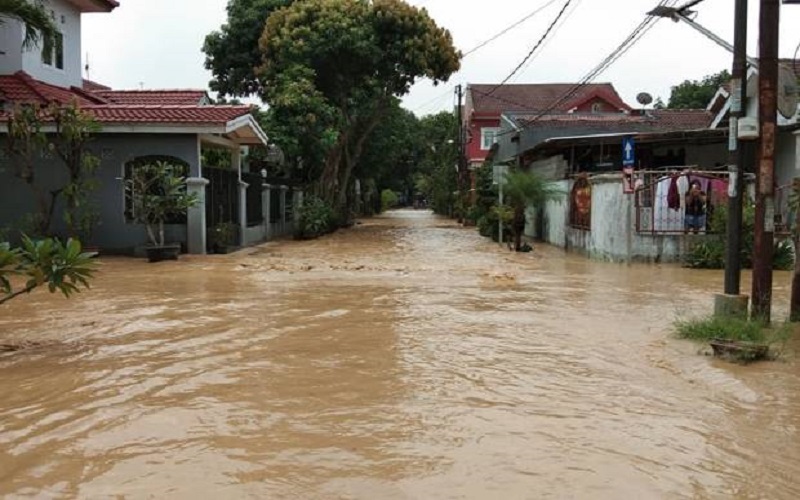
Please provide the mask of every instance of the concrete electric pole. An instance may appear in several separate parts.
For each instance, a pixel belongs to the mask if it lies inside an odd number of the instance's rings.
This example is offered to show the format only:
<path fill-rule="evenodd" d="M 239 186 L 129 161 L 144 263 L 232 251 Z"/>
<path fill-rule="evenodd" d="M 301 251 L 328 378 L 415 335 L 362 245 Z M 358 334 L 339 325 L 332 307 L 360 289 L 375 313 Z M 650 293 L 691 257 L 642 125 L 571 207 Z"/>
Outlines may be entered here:
<path fill-rule="evenodd" d="M 747 20 L 748 0 L 736 0 L 735 9 L 733 58 L 730 101 L 729 140 L 729 165 L 728 214 L 726 237 L 727 243 L 725 260 L 724 295 L 717 297 L 715 301 L 715 314 L 731 314 L 747 317 L 748 309 L 748 297 L 740 295 L 741 269 L 741 238 L 743 214 L 744 178 L 746 157 L 745 144 L 738 139 L 739 120 L 746 115 L 747 103 L 747 56 L 746 52 L 747 36 Z"/>
<path fill-rule="evenodd" d="M 772 274 L 772 265 L 774 246 L 774 174 L 777 127 L 778 57 L 779 40 L 780 0 L 760 0 L 759 29 L 759 129 L 760 133 L 756 191 L 755 228 L 752 293 L 752 316 L 768 323 L 771 318 Z"/>

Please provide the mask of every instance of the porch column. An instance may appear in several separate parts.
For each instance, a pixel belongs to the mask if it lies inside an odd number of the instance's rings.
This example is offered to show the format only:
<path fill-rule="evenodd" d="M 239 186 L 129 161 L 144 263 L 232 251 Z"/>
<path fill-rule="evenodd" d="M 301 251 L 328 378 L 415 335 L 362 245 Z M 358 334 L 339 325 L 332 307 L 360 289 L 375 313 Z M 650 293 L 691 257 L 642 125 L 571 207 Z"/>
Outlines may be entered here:
<path fill-rule="evenodd" d="M 239 182 L 239 217 L 240 233 L 239 238 L 240 246 L 244 247 L 247 243 L 246 241 L 247 221 L 247 190 L 250 185 L 240 179 Z"/>
<path fill-rule="evenodd" d="M 281 234 L 284 235 L 286 234 L 286 213 L 287 203 L 286 205 L 288 186 L 282 184 L 280 187 L 281 192 L 280 197 L 280 207 L 281 217 L 280 221 L 281 229 Z"/>
<path fill-rule="evenodd" d="M 271 199 L 271 193 L 272 185 L 263 182 L 262 187 L 262 210 L 264 229 L 265 236 L 268 241 L 271 240 L 272 236 L 270 217 Z"/>
<path fill-rule="evenodd" d="M 186 180 L 187 186 L 187 193 L 197 195 L 198 202 L 187 211 L 187 249 L 190 254 L 206 254 L 206 209 L 205 202 L 206 186 L 210 183 L 207 179 L 200 177 L 191 177 Z"/>
<path fill-rule="evenodd" d="M 241 164 L 241 148 L 237 145 L 231 149 L 231 164 L 232 168 L 236 170 L 240 179 L 241 179 L 241 171 L 242 173 Z"/>

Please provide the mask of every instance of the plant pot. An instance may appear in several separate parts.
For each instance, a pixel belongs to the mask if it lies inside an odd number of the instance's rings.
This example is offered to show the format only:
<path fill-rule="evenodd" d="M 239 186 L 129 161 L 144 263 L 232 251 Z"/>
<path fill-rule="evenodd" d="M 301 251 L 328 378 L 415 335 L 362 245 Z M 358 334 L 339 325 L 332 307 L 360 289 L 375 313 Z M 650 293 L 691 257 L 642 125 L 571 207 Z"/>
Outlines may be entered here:
<path fill-rule="evenodd" d="M 145 249 L 149 262 L 157 262 L 167 260 L 177 260 L 180 253 L 181 247 L 178 243 L 173 245 L 155 246 L 147 246 Z"/>
<path fill-rule="evenodd" d="M 760 360 L 766 358 L 769 352 L 769 346 L 765 344 L 716 338 L 709 341 L 715 356 L 729 357 L 746 362 Z"/>

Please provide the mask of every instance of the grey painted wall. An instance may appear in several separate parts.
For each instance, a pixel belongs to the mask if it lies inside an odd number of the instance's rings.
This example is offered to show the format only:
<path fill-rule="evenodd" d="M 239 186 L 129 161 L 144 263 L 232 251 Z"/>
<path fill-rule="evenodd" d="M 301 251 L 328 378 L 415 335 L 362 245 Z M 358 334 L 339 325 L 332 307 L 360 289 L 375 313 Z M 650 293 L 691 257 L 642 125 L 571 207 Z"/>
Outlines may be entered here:
<path fill-rule="evenodd" d="M 543 234 L 537 236 L 534 225 L 529 224 L 526 228 L 526 232 L 529 236 L 540 237 L 546 242 L 581 253 L 595 259 L 617 262 L 673 262 L 679 260 L 685 249 L 684 237 L 679 235 L 662 235 L 640 234 L 636 232 L 634 201 L 633 195 L 622 194 L 622 174 L 606 174 L 592 177 L 590 181 L 592 186 L 591 231 L 569 227 L 569 194 L 573 184 L 572 180 L 559 181 L 555 184 L 564 195 L 557 200 L 548 202 L 544 209 Z"/>
<path fill-rule="evenodd" d="M 130 253 L 135 248 L 144 245 L 147 240 L 145 228 L 141 225 L 127 222 L 124 216 L 124 184 L 122 179 L 125 163 L 138 156 L 151 155 L 172 155 L 189 163 L 192 177 L 200 174 L 198 143 L 196 135 L 164 135 L 110 134 L 97 137 L 91 144 L 90 149 L 102 159 L 98 175 L 101 185 L 92 197 L 101 209 L 101 224 L 96 228 L 93 240 L 85 243 L 98 246 L 104 251 Z M 29 187 L 14 176 L 10 158 L 4 156 L 0 168 L 0 227 L 20 228 L 24 215 L 35 211 L 35 202 Z M 41 179 L 47 179 L 46 188 L 53 189 L 63 185 L 66 179 L 65 168 L 61 162 L 53 158 L 45 158 L 37 168 L 36 175 Z M 167 226 L 167 241 L 185 243 L 187 239 L 185 225 Z M 55 219 L 57 231 L 64 233 L 63 206 L 58 204 Z M 5 151 L 5 137 L 0 137 L 0 150 Z"/>

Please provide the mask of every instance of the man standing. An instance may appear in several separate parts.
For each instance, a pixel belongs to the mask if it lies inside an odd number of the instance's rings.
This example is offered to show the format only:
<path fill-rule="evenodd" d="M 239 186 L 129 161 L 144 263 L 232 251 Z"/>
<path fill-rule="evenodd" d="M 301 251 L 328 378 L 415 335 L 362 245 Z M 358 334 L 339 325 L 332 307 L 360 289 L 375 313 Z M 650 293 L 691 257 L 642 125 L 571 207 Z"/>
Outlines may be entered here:
<path fill-rule="evenodd" d="M 706 226 L 706 195 L 701 189 L 700 182 L 694 180 L 691 184 L 685 198 L 685 221 L 684 230 L 686 234 L 691 230 L 696 234 L 702 229 L 704 230 Z"/>

